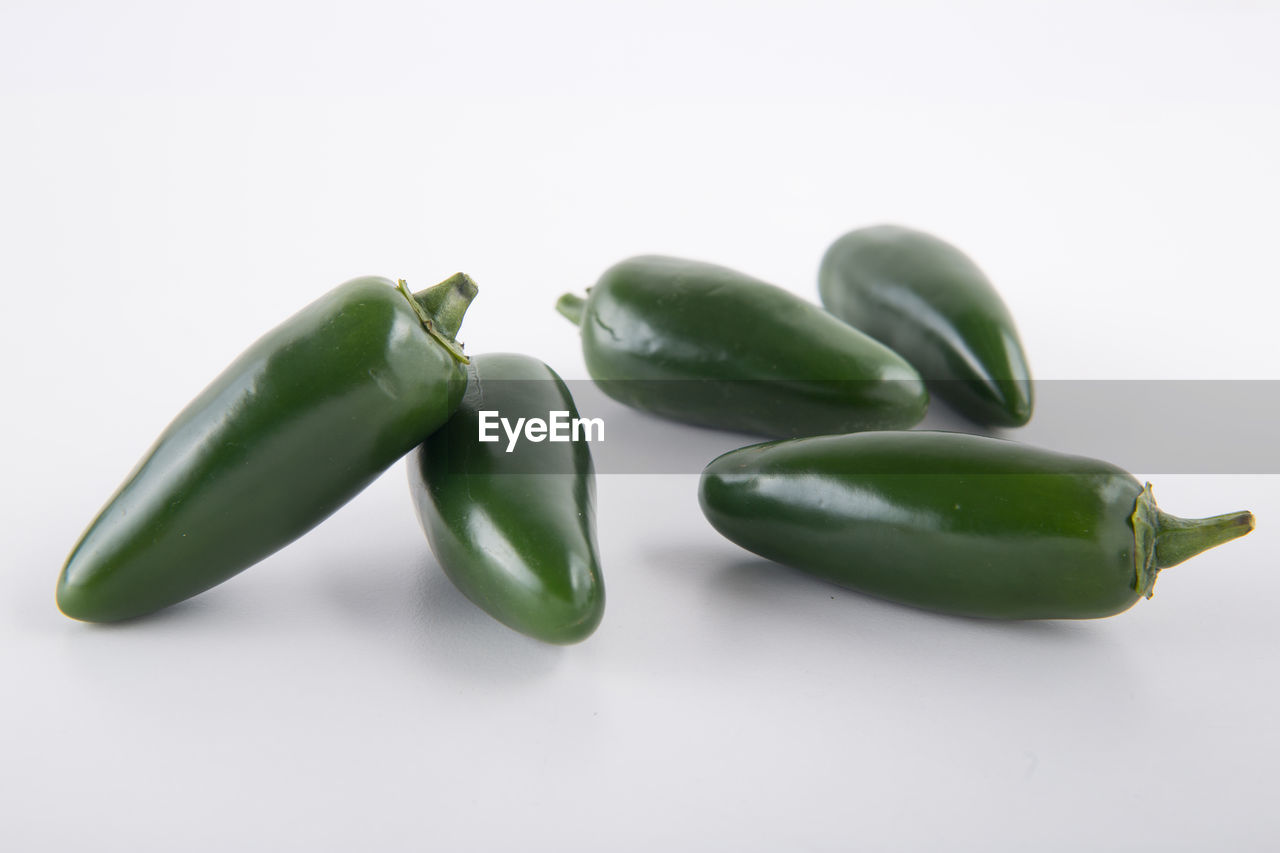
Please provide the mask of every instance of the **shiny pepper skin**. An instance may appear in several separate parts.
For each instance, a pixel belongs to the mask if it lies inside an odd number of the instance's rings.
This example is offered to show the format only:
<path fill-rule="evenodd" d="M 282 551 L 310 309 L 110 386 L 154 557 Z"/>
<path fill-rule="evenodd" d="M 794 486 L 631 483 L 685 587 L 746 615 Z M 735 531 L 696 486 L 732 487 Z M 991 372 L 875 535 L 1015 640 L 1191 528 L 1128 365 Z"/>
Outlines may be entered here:
<path fill-rule="evenodd" d="M 85 532 L 68 559 L 57 583 L 57 605 L 69 617 L 97 623 L 141 616 L 188 598 L 224 581 L 292 541 L 335 511 L 447 420 L 463 396 L 466 384 L 465 359 L 453 338 L 476 288 L 469 278 L 461 274 L 416 295 L 384 278 L 356 278 L 334 289 L 259 339 L 192 401 L 167 428 Z"/>
<path fill-rule="evenodd" d="M 856 230 L 839 238 L 827 251 L 820 266 L 819 287 L 822 304 L 832 313 L 895 350 L 921 373 L 931 392 L 980 425 L 1003 427 L 1026 425 L 1033 410 L 1033 387 L 1026 358 L 1010 313 L 984 273 L 961 251 L 934 236 L 904 227 L 884 225 Z"/>
<path fill-rule="evenodd" d="M 678 421 L 765 436 L 781 437 L 908 427 L 922 420 L 929 400 L 919 375 L 902 357 L 813 304 L 787 291 L 726 268 L 678 258 L 647 256 L 625 260 L 606 271 L 584 299 L 567 293 L 556 307 L 581 328 L 583 354 L 589 373 L 605 393 L 627 405 Z"/>
<path fill-rule="evenodd" d="M 552 369 L 535 358 L 513 354 L 487 354 L 473 358 L 468 391 L 455 415 L 411 456 L 409 467 L 410 491 L 432 549 L 448 577 L 471 601 L 511 628 L 549 643 L 570 644 L 587 638 L 601 622 L 605 600 L 595 529 L 595 478 L 590 452 L 586 440 L 519 442 L 509 452 L 506 438 L 493 442 L 478 441 L 480 412 L 494 412 L 513 423 L 522 418 L 547 419 L 551 412 L 564 412 L 569 419 L 579 417 L 568 388 Z"/>
<path fill-rule="evenodd" d="M 1197 520 L 1180 519 L 1157 509 L 1150 489 L 1114 465 L 981 436 L 917 431 L 816 437 L 754 445 L 719 456 L 702 472 L 699 503 L 712 526 L 731 541 L 761 556 L 875 596 L 944 613 L 1001 619 L 1096 618 L 1120 613 L 1151 592 L 1158 571 L 1253 530 L 1253 515 L 1245 512 Z"/>

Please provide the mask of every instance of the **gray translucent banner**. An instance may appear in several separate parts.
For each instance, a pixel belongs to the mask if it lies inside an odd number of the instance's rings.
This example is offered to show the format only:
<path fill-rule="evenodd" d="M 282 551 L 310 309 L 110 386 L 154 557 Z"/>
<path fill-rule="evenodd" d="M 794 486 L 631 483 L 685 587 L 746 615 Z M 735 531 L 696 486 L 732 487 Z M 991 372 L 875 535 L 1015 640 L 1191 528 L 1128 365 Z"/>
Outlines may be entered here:
<path fill-rule="evenodd" d="M 933 394 L 928 415 L 917 428 L 991 435 L 1057 451 L 1096 458 L 1141 475 L 1172 474 L 1280 474 L 1280 444 L 1276 437 L 1280 411 L 1280 380 L 1056 380 L 1035 383 L 1035 413 L 1029 425 L 1015 429 L 983 429 L 964 419 Z M 566 381 L 582 419 L 597 419 L 604 427 L 601 441 L 597 424 L 583 424 L 578 436 L 591 434 L 590 450 L 599 474 L 697 474 L 716 455 L 770 438 L 683 424 L 635 410 L 612 400 L 591 380 Z M 711 401 L 726 390 L 715 383 L 645 382 L 651 394 L 669 384 L 677 395 L 687 394 L 692 384 Z M 734 392 L 768 397 L 769 382 L 735 382 Z M 563 463 L 565 471 L 548 470 L 544 473 L 569 473 L 566 454 L 537 452 L 551 470 Z M 511 398 L 499 385 L 533 385 L 532 382 L 486 382 L 486 398 Z M 550 450 L 548 439 L 532 444 L 522 429 L 513 450 L 523 454 L 540 445 Z M 511 447 L 510 433 L 494 422 L 489 434 L 499 437 L 494 447 Z M 528 412 L 503 411 L 499 406 L 493 410 L 513 428 L 518 417 L 532 417 Z M 545 389 L 525 389 L 539 391 L 527 397 L 546 400 Z M 571 427 L 562 424 L 560 433 L 571 434 Z M 550 412 L 537 415 L 549 421 Z"/>

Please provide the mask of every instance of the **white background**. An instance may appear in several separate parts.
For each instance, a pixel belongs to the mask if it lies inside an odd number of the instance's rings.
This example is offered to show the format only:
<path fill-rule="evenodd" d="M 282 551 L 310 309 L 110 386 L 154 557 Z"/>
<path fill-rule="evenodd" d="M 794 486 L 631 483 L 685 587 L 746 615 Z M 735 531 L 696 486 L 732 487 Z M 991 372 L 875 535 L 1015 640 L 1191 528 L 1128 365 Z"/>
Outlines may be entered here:
<path fill-rule="evenodd" d="M 5 386 L 0 594 L 0 848 L 8 850 L 882 850 L 1275 849 L 1280 704 L 1276 477 L 1152 476 L 1164 508 L 1187 517 L 1252 508 L 1260 529 L 1163 576 L 1155 598 L 1114 619 L 1085 623 L 998 624 L 936 616 L 864 598 L 761 561 L 720 539 L 698 513 L 694 476 L 601 476 L 598 520 L 610 603 L 601 629 L 581 646 L 555 649 L 512 633 L 472 606 L 443 579 L 414 520 L 400 465 L 310 535 L 221 587 L 153 617 L 107 628 L 70 622 L 53 608 L 55 575 L 78 534 L 166 422 L 247 343 L 323 291 L 356 274 L 400 275 L 419 287 L 466 269 L 482 287 L 461 334 L 471 352 L 517 350 L 543 358 L 567 377 L 585 377 L 576 334 L 551 305 L 627 255 L 658 251 L 731 265 L 813 298 L 819 255 L 845 229 L 888 220 L 928 229 L 962 246 L 992 275 L 1015 315 L 1039 378 L 1280 378 L 1275 331 L 1280 206 L 1280 5 L 1262 2 L 944 3 L 84 3 L 8 0 L 0 6 L 0 276 Z"/>

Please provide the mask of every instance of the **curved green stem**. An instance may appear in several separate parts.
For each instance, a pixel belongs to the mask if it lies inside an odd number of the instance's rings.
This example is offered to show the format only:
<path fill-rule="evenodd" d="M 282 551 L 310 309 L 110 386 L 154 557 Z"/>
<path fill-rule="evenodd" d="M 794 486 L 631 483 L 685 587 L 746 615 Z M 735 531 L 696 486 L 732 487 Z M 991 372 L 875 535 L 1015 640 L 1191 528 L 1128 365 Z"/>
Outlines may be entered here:
<path fill-rule="evenodd" d="M 1180 563 L 1206 550 L 1247 534 L 1255 528 L 1255 518 L 1251 512 L 1245 511 L 1201 519 L 1185 519 L 1157 510 L 1157 531 L 1155 537 L 1155 567 L 1157 571 Z"/>
<path fill-rule="evenodd" d="M 409 302 L 428 332 L 447 348 L 456 359 L 463 363 L 469 363 L 469 359 L 463 352 L 461 343 L 456 340 L 463 318 L 471 302 L 478 293 L 478 288 L 472 279 L 464 273 L 459 272 L 437 285 L 415 293 L 410 292 L 404 279 L 399 281 L 397 287 Z"/>
<path fill-rule="evenodd" d="M 560 297 L 556 304 L 556 310 L 576 325 L 581 325 L 585 304 L 585 299 L 574 294 L 566 293 Z"/>
<path fill-rule="evenodd" d="M 1183 519 L 1160 510 L 1155 502 L 1150 483 L 1146 483 L 1137 499 L 1131 521 L 1135 536 L 1134 554 L 1136 571 L 1134 589 L 1140 594 L 1150 599 L 1158 572 L 1163 569 L 1180 563 L 1204 551 L 1246 534 L 1254 529 L 1255 521 L 1253 514 L 1246 511 L 1202 519 Z"/>

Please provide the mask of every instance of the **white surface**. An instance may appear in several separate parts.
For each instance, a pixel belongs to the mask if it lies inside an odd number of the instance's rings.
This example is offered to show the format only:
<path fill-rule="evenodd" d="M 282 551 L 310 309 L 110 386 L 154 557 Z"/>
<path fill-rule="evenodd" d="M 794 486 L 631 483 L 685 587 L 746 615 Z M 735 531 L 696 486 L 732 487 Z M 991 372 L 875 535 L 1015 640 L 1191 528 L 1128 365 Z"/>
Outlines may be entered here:
<path fill-rule="evenodd" d="M 866 599 L 757 560 L 719 538 L 698 514 L 693 476 L 602 476 L 598 514 L 610 605 L 600 631 L 580 647 L 549 648 L 510 632 L 471 606 L 445 582 L 416 527 L 399 466 L 315 532 L 227 584 L 157 616 L 115 628 L 71 623 L 53 608 L 53 580 L 77 534 L 171 416 L 252 339 L 324 290 L 357 273 L 403 276 L 420 286 L 465 268 L 482 286 L 462 334 L 471 351 L 524 350 L 571 376 L 585 376 L 574 331 L 550 309 L 560 291 L 586 287 L 607 264 L 642 251 L 681 254 L 731 265 L 813 297 L 816 262 L 831 239 L 854 226 L 892 220 L 932 230 L 965 248 L 991 273 L 1015 314 L 1040 378 L 1280 378 L 1275 337 L 1280 130 L 1280 9 L 1265 2 L 1087 3 L 235 4 L 8 2 L 0 10 L 0 273 L 4 287 L 3 570 L 0 574 L 0 848 L 7 850 L 781 850 L 1274 849 L 1278 709 L 1276 477 L 1154 477 L 1162 505 L 1183 516 L 1253 508 L 1259 530 L 1162 577 L 1155 600 L 1097 623 L 995 624 L 939 617 Z"/>

